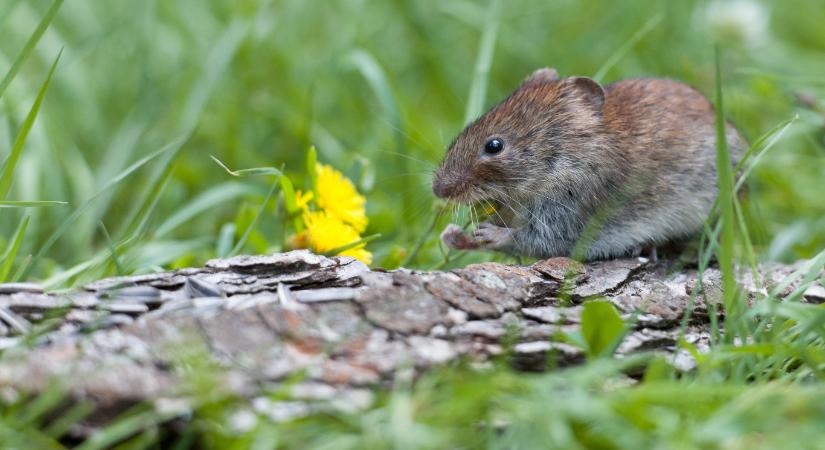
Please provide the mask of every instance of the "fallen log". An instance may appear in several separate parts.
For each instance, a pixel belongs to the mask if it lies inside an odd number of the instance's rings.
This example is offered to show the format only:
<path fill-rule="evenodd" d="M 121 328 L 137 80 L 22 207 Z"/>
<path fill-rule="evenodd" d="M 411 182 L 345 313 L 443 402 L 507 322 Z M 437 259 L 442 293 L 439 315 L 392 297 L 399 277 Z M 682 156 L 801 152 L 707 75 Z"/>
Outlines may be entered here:
<path fill-rule="evenodd" d="M 45 293 L 36 284 L 0 284 L 0 387 L 5 391 L 42 392 L 58 381 L 74 399 L 92 399 L 97 406 L 96 420 L 104 420 L 139 402 L 186 398 L 192 373 L 200 367 L 217 368 L 220 388 L 255 400 L 275 418 L 285 418 L 308 411 L 292 401 L 275 406 L 260 394 L 289 379 L 293 396 L 338 401 L 339 406 L 357 408 L 370 404 L 372 387 L 390 385 L 401 373 L 413 375 L 458 360 L 483 362 L 507 352 L 515 368 L 536 371 L 583 362 L 584 352 L 563 338 L 579 329 L 583 302 L 606 298 L 633 327 L 615 351 L 620 355 L 652 350 L 671 354 L 670 362 L 680 370 L 692 370 L 693 357 L 675 345 L 680 336 L 701 350 L 708 346 L 710 304 L 721 301 L 720 273 L 711 267 L 700 276 L 695 268 L 680 267 L 673 261 L 651 262 L 644 258 L 622 259 L 579 264 L 561 257 L 522 267 L 486 262 L 446 272 L 372 270 L 353 258 L 318 256 L 302 250 L 268 256 L 243 256 L 207 262 L 205 266 L 160 273 L 103 279 L 69 292 Z M 767 264 L 759 268 L 768 284 L 776 284 L 796 269 L 795 265 Z M 740 280 L 746 295 L 754 299 L 758 288 L 749 274 Z M 810 291 L 808 301 L 823 302 L 825 294 Z M 791 284 L 783 295 L 797 287 Z"/>

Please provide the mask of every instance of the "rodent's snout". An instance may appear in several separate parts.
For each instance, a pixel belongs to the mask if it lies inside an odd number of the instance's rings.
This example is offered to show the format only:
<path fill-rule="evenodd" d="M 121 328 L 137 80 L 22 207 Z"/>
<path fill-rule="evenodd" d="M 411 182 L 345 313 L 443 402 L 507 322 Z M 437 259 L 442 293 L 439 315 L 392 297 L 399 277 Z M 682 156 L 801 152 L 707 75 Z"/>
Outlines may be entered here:
<path fill-rule="evenodd" d="M 434 176 L 432 184 L 432 190 L 435 196 L 446 199 L 455 197 L 461 193 L 461 191 L 465 184 L 465 180 L 457 178 L 453 176 L 445 176 L 442 172 L 438 171 Z"/>
<path fill-rule="evenodd" d="M 432 184 L 432 190 L 435 196 L 441 198 L 448 198 L 450 195 L 452 190 L 449 184 L 440 175 L 436 174 L 433 179 Z"/>

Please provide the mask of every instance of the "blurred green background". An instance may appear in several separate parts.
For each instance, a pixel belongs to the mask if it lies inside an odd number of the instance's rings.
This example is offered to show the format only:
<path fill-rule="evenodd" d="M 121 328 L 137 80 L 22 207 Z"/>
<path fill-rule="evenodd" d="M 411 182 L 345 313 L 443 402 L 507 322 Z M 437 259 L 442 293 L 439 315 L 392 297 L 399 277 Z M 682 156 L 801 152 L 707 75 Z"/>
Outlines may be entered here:
<path fill-rule="evenodd" d="M 369 244 L 378 266 L 402 263 L 419 241 L 425 245 L 410 266 L 431 267 L 443 259 L 434 233 L 422 240 L 438 208 L 429 191 L 430 174 L 451 140 L 463 127 L 473 84 L 485 109 L 510 92 L 531 70 L 549 65 L 564 75 L 602 75 L 602 82 L 637 76 L 673 77 L 711 94 L 713 87 L 713 42 L 720 41 L 727 114 L 751 142 L 784 120 L 799 116 L 778 142 L 764 155 L 749 182 L 748 209 L 753 239 L 762 258 L 789 260 L 807 256 L 825 245 L 825 77 L 825 4 L 820 0 L 765 2 L 511 0 L 492 7 L 485 1 L 424 1 L 108 0 L 67 0 L 0 101 L 0 158 L 6 155 L 58 51 L 65 49 L 16 172 L 10 200 L 67 200 L 69 206 L 1 210 L 0 243 L 4 249 L 24 213 L 32 217 L 15 264 L 21 266 L 28 255 L 43 253 L 26 276 L 52 279 L 54 285 L 117 272 L 143 271 L 171 265 L 197 264 L 227 252 L 252 222 L 272 183 L 272 179 L 233 179 L 208 157 L 214 155 L 232 168 L 281 166 L 302 186 L 305 149 L 316 144 L 320 159 L 345 172 L 368 198 L 369 234 L 382 233 L 382 238 Z M 0 74 L 6 71 L 52 3 L 47 0 L 0 0 Z M 271 199 L 241 251 L 262 252 L 280 250 L 285 234 L 277 199 Z M 170 144 L 170 149 L 110 187 L 106 184 L 134 162 Z M 476 59 L 488 38 L 489 74 Z M 67 228 L 51 246 L 47 240 L 64 223 Z M 108 259 L 114 247 L 120 251 L 117 262 Z"/>

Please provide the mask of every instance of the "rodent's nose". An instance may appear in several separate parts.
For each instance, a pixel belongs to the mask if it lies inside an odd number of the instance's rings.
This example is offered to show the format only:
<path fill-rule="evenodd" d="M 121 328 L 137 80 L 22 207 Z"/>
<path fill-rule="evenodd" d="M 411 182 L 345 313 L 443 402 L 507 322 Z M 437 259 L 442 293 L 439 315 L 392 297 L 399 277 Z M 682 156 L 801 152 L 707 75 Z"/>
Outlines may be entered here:
<path fill-rule="evenodd" d="M 444 182 L 440 177 L 436 176 L 433 180 L 432 185 L 432 190 L 435 196 L 441 198 L 445 198 L 449 196 L 449 192 L 450 190 L 447 183 Z"/>
<path fill-rule="evenodd" d="M 442 198 L 449 198 L 454 192 L 455 188 L 454 183 L 451 183 L 443 177 L 437 176 L 433 178 L 432 186 L 432 190 L 435 196 Z"/>

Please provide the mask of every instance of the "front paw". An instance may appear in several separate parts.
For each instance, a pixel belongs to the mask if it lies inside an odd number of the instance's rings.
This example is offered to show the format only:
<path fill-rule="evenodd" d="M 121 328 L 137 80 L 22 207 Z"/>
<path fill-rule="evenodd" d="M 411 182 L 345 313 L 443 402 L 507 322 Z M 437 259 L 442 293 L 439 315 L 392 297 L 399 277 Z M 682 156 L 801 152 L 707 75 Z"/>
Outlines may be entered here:
<path fill-rule="evenodd" d="M 464 233 L 461 228 L 454 224 L 449 224 L 440 235 L 442 242 L 448 247 L 453 249 L 462 250 L 476 249 L 478 246 L 473 237 Z"/>
<path fill-rule="evenodd" d="M 509 247 L 512 243 L 512 231 L 510 228 L 498 226 L 485 222 L 480 224 L 476 230 L 474 230 L 472 235 L 474 240 L 479 247 L 494 250 L 500 250 Z"/>

